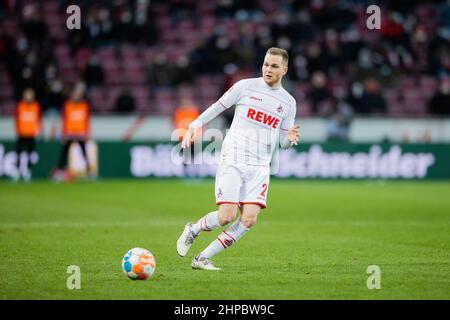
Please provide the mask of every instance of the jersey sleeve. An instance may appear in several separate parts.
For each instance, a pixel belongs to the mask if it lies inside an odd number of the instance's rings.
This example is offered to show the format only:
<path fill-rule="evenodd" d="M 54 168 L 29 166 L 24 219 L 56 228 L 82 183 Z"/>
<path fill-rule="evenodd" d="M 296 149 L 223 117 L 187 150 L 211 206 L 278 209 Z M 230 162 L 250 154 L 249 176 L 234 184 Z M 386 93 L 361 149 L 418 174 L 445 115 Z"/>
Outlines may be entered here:
<path fill-rule="evenodd" d="M 195 120 L 188 127 L 196 129 L 206 124 L 215 118 L 224 111 L 228 109 L 234 105 L 239 101 L 243 87 L 245 82 L 241 80 L 233 85 L 228 91 L 223 94 L 221 98 L 207 109 Z"/>
<path fill-rule="evenodd" d="M 286 149 L 292 146 L 292 142 L 289 141 L 287 135 L 289 129 L 294 125 L 296 113 L 296 104 L 294 101 L 294 103 L 291 107 L 286 118 L 282 121 L 280 128 L 280 142 L 282 149 Z"/>
<path fill-rule="evenodd" d="M 223 107 L 227 109 L 231 107 L 237 103 L 241 97 L 242 92 L 245 85 L 245 81 L 241 79 L 241 81 L 236 82 L 228 91 L 223 94 L 219 101 L 223 106 Z"/>

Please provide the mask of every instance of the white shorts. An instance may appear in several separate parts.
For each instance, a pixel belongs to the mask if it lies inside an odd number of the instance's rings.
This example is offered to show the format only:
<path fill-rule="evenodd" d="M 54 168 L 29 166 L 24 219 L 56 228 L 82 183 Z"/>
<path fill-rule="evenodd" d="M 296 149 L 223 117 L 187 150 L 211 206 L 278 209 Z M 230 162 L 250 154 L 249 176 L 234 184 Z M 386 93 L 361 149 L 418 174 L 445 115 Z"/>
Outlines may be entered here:
<path fill-rule="evenodd" d="M 237 205 L 246 204 L 257 204 L 261 206 L 261 208 L 266 208 L 266 199 L 269 186 L 270 172 L 270 167 L 241 164 L 230 164 L 220 163 L 218 167 L 215 182 L 215 188 L 216 204 L 232 203 Z"/>

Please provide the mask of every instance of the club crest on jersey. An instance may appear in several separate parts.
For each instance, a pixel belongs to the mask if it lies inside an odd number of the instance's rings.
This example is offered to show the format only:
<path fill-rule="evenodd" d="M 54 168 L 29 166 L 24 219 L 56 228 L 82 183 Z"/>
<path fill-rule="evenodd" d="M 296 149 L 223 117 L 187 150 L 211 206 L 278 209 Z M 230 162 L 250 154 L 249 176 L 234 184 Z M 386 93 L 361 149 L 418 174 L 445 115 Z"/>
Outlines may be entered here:
<path fill-rule="evenodd" d="M 277 109 L 277 112 L 281 114 L 283 111 L 283 105 L 282 107 L 281 103 Z"/>
<path fill-rule="evenodd" d="M 265 113 L 261 111 L 257 111 L 253 108 L 249 108 L 247 114 L 247 118 L 251 119 L 260 123 L 266 124 L 267 125 L 275 129 L 279 126 L 280 119 Z"/>

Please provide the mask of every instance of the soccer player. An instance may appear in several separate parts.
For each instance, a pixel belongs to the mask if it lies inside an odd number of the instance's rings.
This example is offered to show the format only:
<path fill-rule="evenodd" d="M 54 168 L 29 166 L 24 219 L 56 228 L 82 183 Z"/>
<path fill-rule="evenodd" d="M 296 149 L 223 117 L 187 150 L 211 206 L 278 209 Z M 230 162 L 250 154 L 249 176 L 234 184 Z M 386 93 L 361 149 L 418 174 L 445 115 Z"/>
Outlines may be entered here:
<path fill-rule="evenodd" d="M 71 98 L 65 102 L 62 113 L 63 131 L 62 137 L 63 139 L 63 147 L 59 161 L 58 168 L 60 171 L 64 169 L 67 163 L 67 160 L 70 147 L 72 143 L 78 143 L 81 149 L 87 165 L 87 171 L 91 173 L 91 166 L 87 154 L 86 147 L 86 143 L 89 137 L 90 131 L 90 116 L 89 105 L 83 98 L 83 92 L 79 89 L 75 89 L 72 93 Z"/>
<path fill-rule="evenodd" d="M 22 176 L 25 181 L 29 181 L 31 178 L 31 157 L 33 152 L 36 152 L 36 138 L 40 132 L 42 127 L 41 114 L 41 109 L 40 105 L 35 98 L 35 91 L 31 88 L 24 89 L 22 100 L 18 102 L 15 114 L 15 124 L 17 136 L 18 137 L 16 146 L 17 160 L 17 174 L 12 179 L 17 180 Z M 26 154 L 26 170 L 21 170 L 20 163 L 21 156 L 24 151 Z"/>
<path fill-rule="evenodd" d="M 191 265 L 194 269 L 221 270 L 214 266 L 210 259 L 240 239 L 256 222 L 261 209 L 266 207 L 266 201 L 269 184 L 271 158 L 279 143 L 284 150 L 299 142 L 299 125 L 294 125 L 296 110 L 296 101 L 282 86 L 282 79 L 288 69 L 288 54 L 286 50 L 278 48 L 270 48 L 266 53 L 262 69 L 262 77 L 241 80 L 236 83 L 216 102 L 191 123 L 182 143 L 182 149 L 188 148 L 196 136 L 196 131 L 230 107 L 235 106 L 235 114 L 229 131 L 224 140 L 216 176 L 215 186 L 216 203 L 220 208 L 205 215 L 196 222 L 187 224 L 177 242 L 178 255 L 184 257 L 201 231 L 209 231 L 233 223 L 225 230 L 207 247 L 194 258 Z M 238 209 L 240 209 L 240 218 L 235 220 Z"/>

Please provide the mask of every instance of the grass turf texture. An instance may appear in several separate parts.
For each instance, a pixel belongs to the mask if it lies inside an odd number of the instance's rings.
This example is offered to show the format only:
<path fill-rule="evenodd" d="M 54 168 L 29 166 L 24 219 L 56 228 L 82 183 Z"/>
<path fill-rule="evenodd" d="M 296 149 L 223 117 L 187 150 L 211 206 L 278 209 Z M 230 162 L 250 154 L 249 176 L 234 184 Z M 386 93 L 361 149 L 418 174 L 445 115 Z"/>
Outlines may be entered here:
<path fill-rule="evenodd" d="M 257 225 L 235 245 L 215 257 L 214 262 L 224 270 L 218 272 L 192 271 L 190 264 L 192 257 L 210 243 L 221 230 L 200 234 L 186 258 L 180 258 L 176 252 L 176 241 L 185 223 L 215 209 L 212 180 L 191 184 L 175 180 L 81 182 L 70 184 L 57 184 L 43 181 L 24 184 L 0 183 L 0 299 L 450 299 L 450 184 L 446 182 L 407 182 L 271 181 L 267 208 L 260 216 Z M 121 272 L 121 259 L 129 248 L 146 247 L 156 256 L 157 268 L 152 278 L 145 281 L 131 281 Z M 365 284 L 369 276 L 366 272 L 369 265 L 378 265 L 381 269 L 381 290 L 369 290 Z M 78 265 L 81 269 L 81 290 L 66 289 L 68 265 Z"/>

